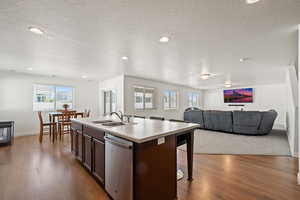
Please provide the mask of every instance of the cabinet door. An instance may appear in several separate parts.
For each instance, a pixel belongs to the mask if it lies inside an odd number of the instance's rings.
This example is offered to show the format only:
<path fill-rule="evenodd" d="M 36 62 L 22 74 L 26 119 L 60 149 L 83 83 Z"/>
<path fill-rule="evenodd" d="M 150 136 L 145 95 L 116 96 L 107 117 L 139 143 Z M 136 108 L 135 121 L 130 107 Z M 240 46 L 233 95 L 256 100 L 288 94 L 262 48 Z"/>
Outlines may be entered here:
<path fill-rule="evenodd" d="M 77 145 L 76 158 L 81 161 L 84 159 L 82 159 L 83 157 L 83 135 L 81 131 L 76 130 Z"/>
<path fill-rule="evenodd" d="M 92 137 L 89 136 L 85 134 L 83 134 L 83 143 L 84 149 L 83 156 L 84 154 L 83 159 L 84 157 L 83 162 L 83 163 L 87 169 L 91 170 L 92 164 Z"/>
<path fill-rule="evenodd" d="M 76 134 L 77 135 L 75 130 L 71 129 L 71 150 L 72 154 L 76 156 L 77 146 L 77 141 L 76 136 L 77 138 Z"/>
<path fill-rule="evenodd" d="M 74 133 L 73 133 L 74 131 L 71 126 L 71 133 L 70 131 L 71 137 L 71 151 L 73 154 L 75 150 L 74 145 L 74 137 L 73 139 Z"/>
<path fill-rule="evenodd" d="M 104 184 L 105 170 L 105 146 L 104 142 L 101 141 L 96 139 L 93 139 L 93 162 L 92 172 L 95 177 L 103 184 Z"/>

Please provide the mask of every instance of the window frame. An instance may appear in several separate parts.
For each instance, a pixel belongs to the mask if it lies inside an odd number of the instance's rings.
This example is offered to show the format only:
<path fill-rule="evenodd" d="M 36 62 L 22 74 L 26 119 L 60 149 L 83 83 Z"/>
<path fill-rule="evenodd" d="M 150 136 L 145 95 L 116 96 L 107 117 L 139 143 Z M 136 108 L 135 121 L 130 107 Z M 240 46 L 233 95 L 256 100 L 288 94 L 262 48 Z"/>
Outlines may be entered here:
<path fill-rule="evenodd" d="M 165 90 L 163 93 L 163 106 L 164 110 L 177 110 L 179 107 L 179 92 L 177 90 L 173 90 L 172 89 L 168 90 Z M 176 103 L 174 107 L 171 106 L 172 102 L 171 103 L 172 95 L 170 94 L 175 93 L 176 100 L 175 104 Z M 165 101 L 166 97 L 168 99 L 168 105 L 166 108 L 165 104 Z M 169 94 L 166 96 L 167 92 Z"/>
<path fill-rule="evenodd" d="M 134 104 L 134 106 L 133 104 L 135 110 L 138 111 L 150 110 L 154 110 L 156 109 L 155 104 L 155 95 L 156 89 L 152 87 L 142 86 L 137 85 L 133 86 L 133 95 L 134 101 L 133 99 Z M 137 108 L 136 105 L 136 93 L 142 93 L 142 108 Z M 151 108 L 147 108 L 146 105 L 146 94 L 152 94 L 152 98 L 151 96 L 152 102 L 152 106 Z M 138 92 L 137 90 L 142 90 Z M 153 91 L 151 92 L 146 92 L 148 91 Z"/>
<path fill-rule="evenodd" d="M 57 105 L 57 88 L 60 87 L 71 88 L 72 90 L 72 107 L 69 109 L 76 109 L 75 102 L 75 87 L 73 86 L 68 85 L 50 84 L 38 83 L 34 83 L 32 87 L 32 108 L 33 112 L 39 112 L 37 111 L 48 112 L 56 112 L 54 111 L 58 110 Z M 35 86 L 48 86 L 53 87 L 54 91 L 54 104 L 53 109 L 48 109 L 43 110 L 35 109 L 34 104 L 36 99 L 35 98 Z"/>

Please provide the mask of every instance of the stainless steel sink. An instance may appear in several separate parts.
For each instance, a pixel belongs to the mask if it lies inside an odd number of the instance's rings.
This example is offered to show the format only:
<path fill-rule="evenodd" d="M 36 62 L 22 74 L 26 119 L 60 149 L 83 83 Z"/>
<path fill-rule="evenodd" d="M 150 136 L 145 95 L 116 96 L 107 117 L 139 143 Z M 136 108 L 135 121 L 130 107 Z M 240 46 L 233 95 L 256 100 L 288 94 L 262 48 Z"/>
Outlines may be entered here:
<path fill-rule="evenodd" d="M 121 122 L 109 122 L 101 124 L 104 126 L 108 126 L 112 127 L 117 126 L 125 125 L 125 123 Z"/>
<path fill-rule="evenodd" d="M 97 124 L 101 124 L 113 122 L 112 120 L 100 120 L 98 121 L 92 121 L 92 123 Z"/>

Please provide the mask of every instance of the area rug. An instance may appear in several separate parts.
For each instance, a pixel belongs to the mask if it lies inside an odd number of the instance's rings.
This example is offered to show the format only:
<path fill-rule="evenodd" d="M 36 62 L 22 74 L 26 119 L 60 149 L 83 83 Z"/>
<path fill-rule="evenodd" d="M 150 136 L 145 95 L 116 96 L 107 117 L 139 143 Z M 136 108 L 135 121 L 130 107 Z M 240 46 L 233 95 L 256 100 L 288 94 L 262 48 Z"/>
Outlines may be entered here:
<path fill-rule="evenodd" d="M 194 153 L 211 154 L 236 154 L 259 155 L 268 155 L 289 156 L 291 155 L 287 138 L 286 132 L 279 130 L 273 130 L 269 135 L 263 136 L 251 136 L 237 135 L 220 132 L 211 131 L 207 130 L 196 130 L 194 136 Z M 185 144 L 178 149 L 186 150 Z"/>

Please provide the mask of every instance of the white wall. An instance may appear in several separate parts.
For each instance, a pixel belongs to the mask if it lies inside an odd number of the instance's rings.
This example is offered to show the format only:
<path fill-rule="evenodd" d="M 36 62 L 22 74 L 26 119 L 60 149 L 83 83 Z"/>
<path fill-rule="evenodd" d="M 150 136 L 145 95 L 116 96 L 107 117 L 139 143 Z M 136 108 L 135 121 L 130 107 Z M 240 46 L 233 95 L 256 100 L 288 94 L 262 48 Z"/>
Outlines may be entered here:
<path fill-rule="evenodd" d="M 99 114 L 102 115 L 104 114 L 104 93 L 102 92 L 109 90 L 113 90 L 115 91 L 117 95 L 116 99 L 117 103 L 117 111 L 121 111 L 124 112 L 124 75 L 119 75 L 121 76 L 118 76 L 105 80 L 99 82 Z"/>
<path fill-rule="evenodd" d="M 126 106 L 124 108 L 126 114 L 133 114 L 145 116 L 147 117 L 152 116 L 161 116 L 167 119 L 183 119 L 183 114 L 184 110 L 188 107 L 188 92 L 196 92 L 200 94 L 200 107 L 204 106 L 203 105 L 203 99 L 202 90 L 199 90 L 191 88 L 163 82 L 156 81 L 145 79 L 129 76 L 125 76 L 125 91 L 124 102 Z M 135 110 L 134 105 L 134 86 L 146 86 L 150 87 L 155 88 L 155 105 L 156 109 L 150 110 Z M 163 110 L 163 94 L 165 90 L 176 90 L 179 94 L 178 109 L 174 110 Z"/>
<path fill-rule="evenodd" d="M 231 107 L 224 103 L 223 89 L 205 90 L 204 95 L 204 109 L 213 110 L 211 109 L 220 110 L 236 110 L 242 108 L 245 110 L 256 110 L 263 111 L 267 110 L 274 109 L 278 112 L 278 116 L 275 122 L 275 126 L 280 127 L 285 127 L 286 123 L 286 106 L 287 102 L 286 95 L 286 84 L 276 84 L 272 85 L 250 86 L 244 87 L 247 88 L 249 87 L 254 88 L 254 103 L 244 103 L 245 107 Z"/>
<path fill-rule="evenodd" d="M 287 69 L 286 85 L 287 83 L 287 113 L 286 117 L 287 129 L 288 140 L 289 140 L 291 154 L 294 156 L 298 156 L 298 83 L 295 66 L 292 66 Z"/>
<path fill-rule="evenodd" d="M 98 82 L 89 82 L 85 80 L 73 80 L 62 78 L 55 78 L 43 76 L 38 76 L 22 74 L 17 73 L 0 71 L 0 120 L 14 120 L 16 127 L 16 136 L 37 134 L 39 129 L 39 123 L 37 113 L 33 111 L 33 84 L 37 83 L 40 84 L 51 84 L 71 86 L 75 87 L 75 109 L 82 111 L 85 109 L 91 109 L 91 115 L 94 116 L 98 115 Z M 44 119 L 48 119 L 46 112 Z"/>

